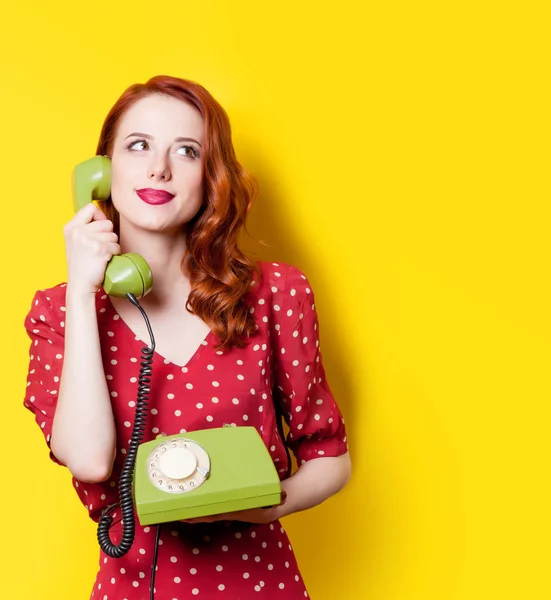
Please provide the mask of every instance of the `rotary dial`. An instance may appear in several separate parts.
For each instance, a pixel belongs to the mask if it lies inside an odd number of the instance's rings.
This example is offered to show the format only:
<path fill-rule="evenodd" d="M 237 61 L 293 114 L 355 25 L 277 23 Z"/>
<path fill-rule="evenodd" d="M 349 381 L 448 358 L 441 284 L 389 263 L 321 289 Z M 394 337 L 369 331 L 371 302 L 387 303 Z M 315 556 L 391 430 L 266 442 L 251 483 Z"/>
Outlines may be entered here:
<path fill-rule="evenodd" d="M 169 493 L 184 493 L 196 489 L 205 482 L 208 477 L 210 469 L 210 460 L 208 454 L 200 445 L 193 441 L 185 438 L 180 438 L 163 442 L 154 448 L 147 459 L 147 469 L 150 480 L 156 488 Z"/>

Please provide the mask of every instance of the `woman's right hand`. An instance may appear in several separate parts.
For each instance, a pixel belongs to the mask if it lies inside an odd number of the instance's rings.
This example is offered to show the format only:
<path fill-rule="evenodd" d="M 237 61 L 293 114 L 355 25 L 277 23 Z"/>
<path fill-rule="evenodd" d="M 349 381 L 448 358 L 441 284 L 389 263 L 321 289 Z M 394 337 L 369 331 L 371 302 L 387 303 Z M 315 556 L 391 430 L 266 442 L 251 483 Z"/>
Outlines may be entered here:
<path fill-rule="evenodd" d="M 64 226 L 64 232 L 68 273 L 68 288 L 82 294 L 96 294 L 103 282 L 107 265 L 112 257 L 121 253 L 118 237 L 113 231 L 113 224 L 97 206 L 91 202 L 76 213 L 72 220 Z"/>

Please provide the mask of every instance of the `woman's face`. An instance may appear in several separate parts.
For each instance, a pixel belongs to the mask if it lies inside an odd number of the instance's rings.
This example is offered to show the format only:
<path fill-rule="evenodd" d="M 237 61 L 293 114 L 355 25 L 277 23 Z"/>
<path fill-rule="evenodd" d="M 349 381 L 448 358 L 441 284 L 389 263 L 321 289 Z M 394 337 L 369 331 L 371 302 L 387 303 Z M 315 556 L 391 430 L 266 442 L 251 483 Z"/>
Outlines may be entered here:
<path fill-rule="evenodd" d="M 201 207 L 203 195 L 202 178 L 202 149 L 204 145 L 204 121 L 198 110 L 187 103 L 166 95 L 152 95 L 135 102 L 120 119 L 112 151 L 112 175 L 111 198 L 120 216 L 121 231 L 126 224 L 142 229 L 171 232 L 178 230 L 195 216 Z"/>

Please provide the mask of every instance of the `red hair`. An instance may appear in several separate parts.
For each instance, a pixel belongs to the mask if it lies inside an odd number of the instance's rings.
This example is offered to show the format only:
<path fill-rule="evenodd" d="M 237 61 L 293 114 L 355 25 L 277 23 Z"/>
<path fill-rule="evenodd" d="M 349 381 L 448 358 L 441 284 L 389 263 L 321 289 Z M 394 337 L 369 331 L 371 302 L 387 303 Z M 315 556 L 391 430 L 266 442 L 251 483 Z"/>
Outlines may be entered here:
<path fill-rule="evenodd" d="M 202 152 L 203 160 L 203 203 L 197 215 L 186 225 L 187 249 L 182 261 L 182 268 L 187 260 L 191 288 L 186 308 L 206 322 L 219 340 L 219 350 L 231 346 L 242 347 L 246 345 L 246 339 L 256 331 L 257 326 L 243 299 L 249 290 L 255 274 L 260 274 L 259 267 L 238 248 L 238 239 L 241 228 L 245 227 L 246 217 L 259 189 L 256 182 L 237 160 L 232 142 L 230 121 L 226 112 L 207 90 L 197 83 L 175 77 L 159 75 L 151 78 L 145 83 L 132 85 L 124 91 L 109 112 L 102 127 L 96 154 L 110 156 L 120 118 L 136 101 L 153 94 L 163 94 L 187 102 L 196 108 L 204 119 L 206 136 Z M 110 198 L 100 204 L 101 209 L 114 224 L 117 235 L 119 231 L 118 214 Z"/>

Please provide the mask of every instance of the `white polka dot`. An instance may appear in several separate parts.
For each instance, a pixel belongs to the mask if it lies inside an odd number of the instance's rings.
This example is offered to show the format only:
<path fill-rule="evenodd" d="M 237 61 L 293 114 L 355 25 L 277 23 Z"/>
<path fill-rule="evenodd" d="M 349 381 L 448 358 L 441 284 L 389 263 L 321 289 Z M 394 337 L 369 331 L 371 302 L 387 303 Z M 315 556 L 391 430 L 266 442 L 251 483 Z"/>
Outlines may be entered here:
<path fill-rule="evenodd" d="M 130 427 L 131 425 L 132 424 L 128 421 L 125 421 L 124 423 L 125 427 Z"/>
<path fill-rule="evenodd" d="M 201 409 L 203 408 L 203 404 L 201 403 L 197 403 L 196 406 L 197 409 Z"/>
<path fill-rule="evenodd" d="M 280 583 L 279 585 L 279 589 L 284 589 L 285 586 L 284 583 Z"/>
<path fill-rule="evenodd" d="M 275 311 L 279 311 L 280 310 L 280 306 L 276 304 L 277 305 L 273 305 L 275 306 L 273 307 Z"/>
<path fill-rule="evenodd" d="M 244 376 L 242 374 L 238 374 L 237 377 L 240 380 L 244 380 Z"/>
<path fill-rule="evenodd" d="M 274 567 L 273 564 L 269 564 L 267 568 L 269 569 L 267 570 L 271 570 L 269 571 L 273 570 Z"/>
<path fill-rule="evenodd" d="M 193 385 L 191 383 L 187 383 L 186 386 L 186 388 L 191 390 L 192 388 L 193 390 Z"/>
<path fill-rule="evenodd" d="M 214 397 L 211 399 L 213 403 L 217 404 L 219 401 L 220 400 L 216 397 Z"/>
<path fill-rule="evenodd" d="M 216 568 L 217 571 L 220 572 L 224 569 L 223 568 L 222 565 L 218 565 Z"/>
<path fill-rule="evenodd" d="M 212 384 L 214 387 L 218 387 L 219 386 L 219 382 L 215 381 L 213 381 Z"/>
<path fill-rule="evenodd" d="M 250 574 L 246 572 L 243 574 L 243 578 L 246 579 L 248 579 L 250 575 L 248 575 Z"/>
<path fill-rule="evenodd" d="M 210 415 L 209 414 L 206 418 L 206 419 L 208 422 L 212 422 L 213 421 L 213 417 Z"/>
<path fill-rule="evenodd" d="M 289 309 L 287 312 L 287 316 L 292 316 L 293 312 L 292 309 Z"/>
<path fill-rule="evenodd" d="M 195 555 L 199 554 L 199 550 L 198 548 L 194 548 L 192 551 L 193 554 Z"/>
<path fill-rule="evenodd" d="M 228 547 L 227 545 L 223 545 L 222 547 L 222 551 L 226 552 L 228 551 Z"/>
<path fill-rule="evenodd" d="M 197 574 L 197 569 L 193 568 L 190 569 L 190 574 L 194 575 Z"/>
<path fill-rule="evenodd" d="M 233 398 L 232 401 L 233 404 L 237 405 L 239 404 L 239 400 L 237 398 Z"/>
<path fill-rule="evenodd" d="M 182 414 L 180 410 L 176 410 L 174 414 L 176 415 L 174 416 L 181 416 L 181 414 Z"/>
<path fill-rule="evenodd" d="M 210 365 L 207 365 L 207 369 L 210 370 L 214 370 L 214 366 L 212 364 L 208 364 Z"/>
<path fill-rule="evenodd" d="M 174 556 L 173 555 L 170 559 L 170 560 L 172 563 L 176 563 L 177 562 L 177 558 Z"/>
<path fill-rule="evenodd" d="M 139 586 L 139 582 L 135 581 L 132 583 L 133 587 L 137 587 L 136 588 Z"/>
<path fill-rule="evenodd" d="M 178 584 L 181 582 L 181 581 L 180 577 L 174 577 L 174 582 Z"/>
<path fill-rule="evenodd" d="M 199 593 L 199 589 L 195 588 L 192 590 L 192 594 L 194 595 L 198 595 Z"/>
<path fill-rule="evenodd" d="M 172 374 L 168 374 L 167 377 L 168 380 L 172 380 L 174 377 L 174 375 Z"/>

